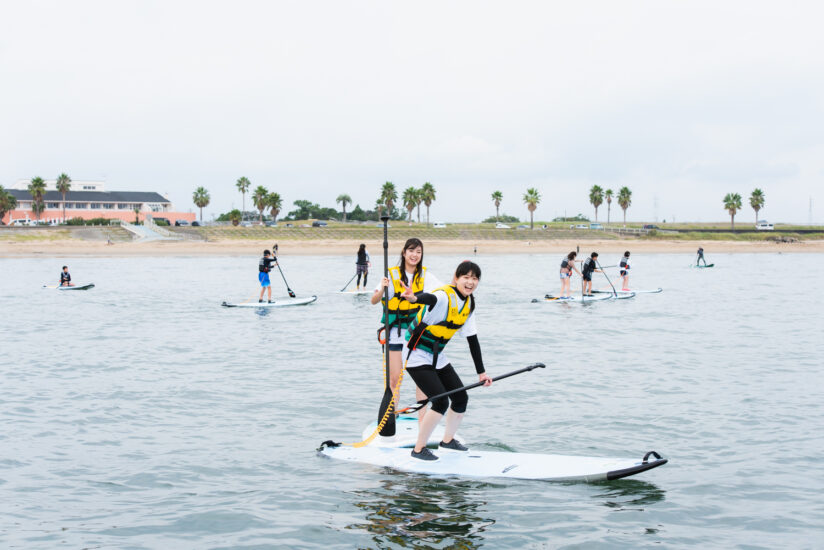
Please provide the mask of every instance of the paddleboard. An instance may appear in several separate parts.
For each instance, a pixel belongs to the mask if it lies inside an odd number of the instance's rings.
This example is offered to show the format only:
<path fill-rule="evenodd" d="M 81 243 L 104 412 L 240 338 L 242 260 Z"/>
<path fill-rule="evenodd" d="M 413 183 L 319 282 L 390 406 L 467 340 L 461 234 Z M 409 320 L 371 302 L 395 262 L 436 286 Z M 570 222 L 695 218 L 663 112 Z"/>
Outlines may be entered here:
<path fill-rule="evenodd" d="M 695 265 L 691 267 L 700 268 L 710 268 L 714 267 L 714 262 L 713 264 L 703 265 Z"/>
<path fill-rule="evenodd" d="M 465 452 L 437 450 L 433 451 L 439 458 L 434 461 L 425 461 L 411 457 L 410 449 L 369 446 L 358 448 L 347 446 L 329 446 L 329 442 L 324 442 L 318 450 L 319 454 L 331 458 L 381 467 L 386 467 L 401 471 L 430 475 L 482 478 L 505 478 L 556 481 L 576 481 L 591 482 L 618 479 L 634 475 L 666 464 L 668 460 L 652 451 L 640 459 L 624 458 L 602 458 L 592 457 L 470 450 Z"/>
<path fill-rule="evenodd" d="M 268 302 L 251 302 L 232 303 L 224 301 L 222 304 L 223 307 L 258 308 L 273 308 L 293 306 L 306 305 L 315 302 L 318 297 L 314 295 L 310 297 L 285 298 L 268 303 Z"/>
<path fill-rule="evenodd" d="M 621 290 L 617 290 L 617 294 L 626 293 L 632 293 L 636 294 L 647 293 L 658 293 L 662 292 L 663 288 L 658 288 L 656 289 L 634 290 L 627 291 Z M 611 294 L 614 292 L 611 290 L 594 290 L 593 293 L 600 293 L 598 294 L 606 293 Z"/>
<path fill-rule="evenodd" d="M 54 289 L 63 291 L 70 290 L 87 290 L 95 287 L 93 283 L 88 284 L 71 286 L 47 285 L 43 285 L 43 288 Z"/>
<path fill-rule="evenodd" d="M 401 415 L 395 418 L 396 432 L 394 436 L 388 437 L 377 435 L 369 444 L 368 446 L 398 448 L 409 448 L 414 447 L 418 434 L 418 416 L 413 416 Z M 438 424 L 433 431 L 427 443 L 430 446 L 436 446 L 443 440 L 444 432 L 444 428 L 442 424 Z M 377 426 L 377 421 L 369 424 L 364 430 L 362 434 L 362 440 L 364 440 L 373 434 Z M 462 442 L 461 438 L 456 434 L 455 438 Z"/>
<path fill-rule="evenodd" d="M 532 302 L 536 303 L 540 302 L 545 303 L 559 303 L 582 302 L 590 302 L 608 300 L 613 297 L 611 293 L 609 294 L 601 294 L 590 296 L 583 296 L 580 294 L 574 294 L 570 297 L 560 298 L 560 297 L 548 294 L 542 299 L 533 299 Z"/>
<path fill-rule="evenodd" d="M 372 294 L 374 292 L 373 290 L 361 289 L 361 290 L 339 291 L 337 292 L 341 294 L 358 295 Z"/>

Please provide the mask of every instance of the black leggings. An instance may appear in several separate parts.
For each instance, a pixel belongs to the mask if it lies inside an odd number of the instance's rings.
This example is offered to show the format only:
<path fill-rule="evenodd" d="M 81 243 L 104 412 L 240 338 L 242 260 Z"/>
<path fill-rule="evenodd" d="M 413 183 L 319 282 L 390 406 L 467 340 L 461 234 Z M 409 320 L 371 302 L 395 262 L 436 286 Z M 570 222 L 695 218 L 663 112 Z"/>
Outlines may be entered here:
<path fill-rule="evenodd" d="M 416 384 L 427 397 L 440 394 L 464 386 L 451 364 L 447 364 L 443 369 L 435 369 L 434 366 L 428 365 L 408 368 L 407 370 Z M 466 391 L 460 391 L 446 397 L 442 397 L 431 401 L 432 409 L 442 415 L 446 413 L 448 407 L 457 413 L 464 413 L 467 407 L 468 396 Z"/>
<path fill-rule="evenodd" d="M 363 285 L 364 287 L 368 284 L 367 283 L 368 272 L 364 272 L 363 275 Z M 361 275 L 360 270 L 357 274 L 357 286 L 360 286 L 361 282 Z"/>

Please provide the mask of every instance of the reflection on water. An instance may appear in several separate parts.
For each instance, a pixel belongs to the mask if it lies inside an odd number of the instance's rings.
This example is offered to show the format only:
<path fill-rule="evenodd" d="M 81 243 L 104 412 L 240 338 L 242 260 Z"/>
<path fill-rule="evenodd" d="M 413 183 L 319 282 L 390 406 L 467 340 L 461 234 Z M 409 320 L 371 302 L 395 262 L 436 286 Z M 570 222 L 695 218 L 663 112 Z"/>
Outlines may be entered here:
<path fill-rule="evenodd" d="M 592 498 L 604 500 L 603 505 L 618 510 L 625 510 L 632 509 L 642 511 L 644 506 L 648 506 L 663 501 L 667 493 L 655 485 L 641 480 L 633 479 L 623 479 L 594 484 L 605 491 L 594 494 Z"/>
<path fill-rule="evenodd" d="M 484 531 L 494 523 L 494 519 L 487 517 L 486 503 L 481 497 L 490 484 L 468 481 L 434 479 L 422 476 L 393 473 L 392 477 L 382 480 L 380 488 L 352 492 L 356 507 L 364 511 L 366 523 L 351 524 L 347 528 L 368 531 L 379 548 L 403 546 L 472 549 L 482 546 Z"/>

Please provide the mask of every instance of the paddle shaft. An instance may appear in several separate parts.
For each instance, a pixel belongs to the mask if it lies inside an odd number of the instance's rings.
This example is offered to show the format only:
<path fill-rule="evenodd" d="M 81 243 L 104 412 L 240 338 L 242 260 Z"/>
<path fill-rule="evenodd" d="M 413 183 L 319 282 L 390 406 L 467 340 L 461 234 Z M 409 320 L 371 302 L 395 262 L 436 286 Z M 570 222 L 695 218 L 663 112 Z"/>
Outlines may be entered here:
<path fill-rule="evenodd" d="M 287 282 L 277 259 L 277 246 L 276 244 L 272 247 L 275 254 L 276 264 L 284 282 L 286 286 L 288 293 L 290 297 L 295 298 L 296 296 L 295 294 L 289 286 Z"/>
<path fill-rule="evenodd" d="M 435 399 L 448 396 L 459 392 L 471 389 L 484 385 L 486 381 L 481 381 L 458 388 L 430 397 L 418 402 L 417 404 L 406 408 L 398 412 L 414 412 L 421 409 L 428 403 Z M 541 363 L 535 363 L 535 364 L 492 378 L 491 381 L 498 381 L 521 373 L 530 371 L 536 368 L 545 368 L 545 364 Z"/>
<path fill-rule="evenodd" d="M 389 347 L 389 314 L 388 310 L 389 298 L 389 289 L 388 286 L 384 288 L 384 302 L 383 306 L 384 312 L 384 334 L 385 342 L 384 346 L 386 358 L 385 365 L 385 389 L 387 393 L 391 394 L 390 374 Z M 388 227 L 389 215 L 382 215 L 381 220 L 383 223 L 383 251 L 384 269 L 383 278 L 389 278 L 388 267 Z"/>
<path fill-rule="evenodd" d="M 354 280 L 357 275 L 357 271 L 352 277 L 341 290 L 341 292 L 345 291 L 345 290 L 349 285 Z"/>
<path fill-rule="evenodd" d="M 617 292 L 614 286 L 611 282 L 609 278 L 606 274 L 606 272 L 603 267 L 601 267 L 599 262 L 596 259 L 596 264 L 598 267 L 602 272 L 612 288 L 613 292 L 613 293 L 617 298 Z"/>

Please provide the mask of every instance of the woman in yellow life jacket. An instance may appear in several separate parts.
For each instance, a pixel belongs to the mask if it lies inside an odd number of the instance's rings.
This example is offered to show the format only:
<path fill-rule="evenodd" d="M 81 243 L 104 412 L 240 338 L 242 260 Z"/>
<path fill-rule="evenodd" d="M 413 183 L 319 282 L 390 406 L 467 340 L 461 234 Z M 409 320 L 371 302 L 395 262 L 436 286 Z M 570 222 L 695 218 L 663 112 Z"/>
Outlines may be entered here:
<path fill-rule="evenodd" d="M 423 242 L 417 238 L 410 238 L 405 243 L 402 249 L 398 266 L 389 267 L 389 277 L 383 277 L 370 300 L 373 305 L 383 301 L 384 288 L 388 287 L 390 300 L 384 314 L 388 311 L 389 321 L 389 335 L 383 335 L 387 340 L 390 371 L 390 386 L 393 392 L 398 391 L 397 385 L 402 369 L 402 352 L 405 341 L 405 333 L 421 306 L 410 302 L 401 296 L 408 287 L 412 293 L 430 292 L 442 285 L 440 281 L 423 266 Z M 385 395 L 379 410 L 378 423 L 382 420 L 391 400 Z M 387 423 L 380 432 L 380 436 L 394 436 L 394 423 Z M 423 394 L 417 389 L 416 399 L 424 399 Z M 397 407 L 397 395 L 394 403 Z M 384 316 L 380 321 L 384 324 Z"/>
<path fill-rule="evenodd" d="M 481 271 L 478 265 L 470 261 L 463 261 L 457 268 L 451 284 L 442 287 L 431 293 L 414 294 L 410 289 L 401 295 L 410 302 L 425 305 L 418 312 L 415 320 L 407 329 L 407 343 L 408 353 L 407 370 L 419 388 L 429 397 L 460 388 L 464 385 L 444 353 L 444 347 L 457 334 L 466 337 L 477 374 L 486 387 L 492 384 L 492 379 L 485 373 L 474 317 L 475 301 L 472 295 L 479 283 Z M 435 460 L 439 459 L 426 446 L 431 434 L 446 412 L 444 437 L 439 446 L 440 450 L 465 452 L 469 449 L 454 438 L 467 407 L 468 398 L 466 390 L 433 400 L 420 423 L 418 437 L 410 456 L 423 460 Z"/>

